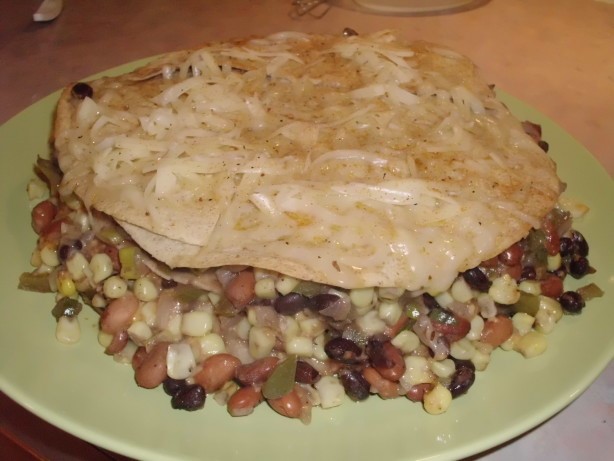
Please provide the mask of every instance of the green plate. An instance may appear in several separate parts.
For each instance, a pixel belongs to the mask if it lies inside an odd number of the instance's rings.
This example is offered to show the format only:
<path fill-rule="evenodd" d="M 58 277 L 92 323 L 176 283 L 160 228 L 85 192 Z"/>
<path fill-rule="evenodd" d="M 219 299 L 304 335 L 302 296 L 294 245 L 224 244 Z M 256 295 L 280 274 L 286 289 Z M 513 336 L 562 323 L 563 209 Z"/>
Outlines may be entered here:
<path fill-rule="evenodd" d="M 587 151 L 553 122 L 506 94 L 500 95 L 518 117 L 540 123 L 571 195 L 587 203 L 592 211 L 575 226 L 584 233 L 592 249 L 589 259 L 598 272 L 589 278 L 607 292 L 605 297 L 590 302 L 581 316 L 565 316 L 548 338 L 550 346 L 544 355 L 527 361 L 515 353 L 496 350 L 488 370 L 479 374 L 469 394 L 455 401 L 446 414 L 432 417 L 406 399 L 385 402 L 374 396 L 364 403 L 351 403 L 329 410 L 314 409 L 311 426 L 280 417 L 265 406 L 259 406 L 251 417 L 231 418 L 223 407 L 209 399 L 204 410 L 191 413 L 172 410 L 168 398 L 161 389 L 146 390 L 136 387 L 131 367 L 117 363 L 104 354 L 96 339 L 97 316 L 86 309 L 80 320 L 83 334 L 80 342 L 70 347 L 56 342 L 54 335 L 55 321 L 50 313 L 54 296 L 28 293 L 16 289 L 19 273 L 29 269 L 29 260 L 36 238 L 30 227 L 29 206 L 25 191 L 37 155 L 46 153 L 53 109 L 59 93 L 53 93 L 16 116 L 0 128 L 0 234 L 2 262 L 0 266 L 0 389 L 33 413 L 64 430 L 97 445 L 131 457 L 150 460 L 238 460 L 253 459 L 311 461 L 319 459 L 388 460 L 440 460 L 457 459 L 486 450 L 525 432 L 553 415 L 581 394 L 614 357 L 614 288 L 612 226 L 614 190 L 612 180 Z M 131 70 L 137 62 L 104 73 L 108 75 Z M 588 282 L 571 281 L 572 288 Z"/>

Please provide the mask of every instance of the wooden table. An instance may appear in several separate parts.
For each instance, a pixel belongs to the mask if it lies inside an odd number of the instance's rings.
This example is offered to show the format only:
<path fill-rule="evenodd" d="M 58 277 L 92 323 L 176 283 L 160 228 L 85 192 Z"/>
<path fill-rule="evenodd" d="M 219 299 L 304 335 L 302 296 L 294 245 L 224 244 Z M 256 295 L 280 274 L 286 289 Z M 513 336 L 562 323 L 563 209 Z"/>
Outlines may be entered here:
<path fill-rule="evenodd" d="M 41 0 L 0 1 L 0 124 L 42 97 L 70 82 L 114 66 L 140 58 L 177 49 L 195 47 L 209 40 L 292 29 L 301 31 L 338 33 L 346 26 L 363 33 L 391 27 L 400 30 L 409 38 L 419 38 L 447 45 L 467 55 L 477 63 L 488 80 L 549 116 L 590 150 L 610 175 L 614 175 L 614 3 L 610 0 L 505 0 L 477 1 L 477 8 L 452 14 L 409 17 L 395 17 L 366 14 L 332 6 L 321 19 L 308 15 L 295 19 L 290 18 L 291 0 L 216 1 L 112 0 L 67 0 L 62 15 L 51 23 L 33 23 L 32 15 Z M 614 386 L 614 366 L 610 365 L 593 386 L 580 398 L 557 416 L 530 433 L 510 443 L 472 459 L 497 460 L 558 458 L 564 460 L 578 459 L 589 444 L 598 445 L 591 453 L 604 459 L 614 451 L 612 390 Z M 128 459 L 94 447 L 47 424 L 0 393 L 0 458 L 7 459 L 93 460 Z M 559 449 L 569 437 L 585 441 L 573 451 Z"/>

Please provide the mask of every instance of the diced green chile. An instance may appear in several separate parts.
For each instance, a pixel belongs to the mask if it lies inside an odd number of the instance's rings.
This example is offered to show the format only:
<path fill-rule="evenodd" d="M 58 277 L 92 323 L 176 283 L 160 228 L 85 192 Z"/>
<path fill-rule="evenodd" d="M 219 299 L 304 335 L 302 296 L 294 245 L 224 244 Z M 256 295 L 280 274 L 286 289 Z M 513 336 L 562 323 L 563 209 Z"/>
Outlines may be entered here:
<path fill-rule="evenodd" d="M 277 399 L 289 393 L 294 388 L 297 365 L 297 355 L 290 355 L 283 362 L 279 363 L 271 375 L 264 384 L 262 388 L 262 394 L 267 399 Z"/>
<path fill-rule="evenodd" d="M 20 275 L 18 287 L 19 289 L 28 291 L 44 293 L 48 293 L 53 291 L 50 286 L 49 281 L 49 274 L 45 273 L 37 274 L 26 272 Z"/>
<path fill-rule="evenodd" d="M 520 312 L 528 314 L 532 316 L 536 315 L 539 309 L 539 303 L 540 305 L 539 297 L 525 292 L 521 292 L 519 300 L 514 304 L 512 306 L 515 312 Z"/>
<path fill-rule="evenodd" d="M 546 244 L 547 240 L 546 235 L 544 231 L 540 229 L 533 229 L 527 237 L 527 253 L 533 254 L 536 262 L 540 265 L 547 265 L 547 255 Z"/>
<path fill-rule="evenodd" d="M 439 307 L 432 310 L 429 314 L 429 318 L 433 321 L 440 324 L 450 325 L 454 325 L 458 322 L 454 315 L 450 312 L 444 309 Z"/>
<path fill-rule="evenodd" d="M 63 316 L 69 317 L 69 318 L 77 316 L 81 312 L 82 308 L 82 304 L 76 300 L 72 298 L 61 298 L 56 304 L 52 310 L 52 315 L 58 320 Z"/>

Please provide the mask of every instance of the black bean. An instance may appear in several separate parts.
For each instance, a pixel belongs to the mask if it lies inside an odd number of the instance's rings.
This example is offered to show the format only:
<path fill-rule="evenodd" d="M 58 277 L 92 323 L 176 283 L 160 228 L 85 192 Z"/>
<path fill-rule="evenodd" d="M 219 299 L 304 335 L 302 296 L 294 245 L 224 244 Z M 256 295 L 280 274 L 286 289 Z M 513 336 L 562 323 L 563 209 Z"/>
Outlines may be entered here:
<path fill-rule="evenodd" d="M 324 348 L 327 355 L 331 358 L 347 364 L 359 363 L 362 359 L 362 350 L 358 344 L 348 339 L 341 337 L 331 339 L 327 342 Z"/>
<path fill-rule="evenodd" d="M 468 285 L 472 288 L 482 292 L 487 292 L 491 286 L 491 282 L 486 275 L 477 267 L 475 267 L 466 271 L 462 273 L 463 278 Z"/>
<path fill-rule="evenodd" d="M 590 267 L 589 262 L 587 258 L 583 256 L 578 256 L 571 259 L 569 266 L 569 274 L 573 276 L 573 277 L 577 279 L 581 278 L 586 275 L 589 271 Z"/>
<path fill-rule="evenodd" d="M 549 148 L 549 143 L 543 140 L 539 140 L 538 142 L 538 146 L 545 152 L 548 152 Z"/>
<path fill-rule="evenodd" d="M 306 384 L 313 384 L 320 379 L 320 375 L 318 371 L 308 363 L 304 361 L 300 360 L 297 363 L 295 375 L 295 381 L 299 383 Z"/>
<path fill-rule="evenodd" d="M 429 310 L 430 311 L 434 309 L 441 308 L 439 304 L 433 296 L 427 293 L 423 293 L 425 294 L 422 294 L 422 299 L 424 304 Z"/>
<path fill-rule="evenodd" d="M 574 291 L 567 291 L 562 294 L 559 298 L 559 302 L 566 313 L 573 314 L 579 314 L 585 306 L 585 302 L 581 295 Z"/>
<path fill-rule="evenodd" d="M 342 33 L 344 37 L 347 37 L 354 36 L 358 35 L 358 31 L 357 33 L 354 29 L 348 27 L 344 28 L 344 29 Z"/>
<path fill-rule="evenodd" d="M 299 293 L 292 292 L 285 295 L 279 297 L 274 300 L 273 305 L 274 309 L 279 313 L 283 315 L 293 315 L 299 312 L 304 308 L 308 307 L 309 303 L 309 298 Z"/>
<path fill-rule="evenodd" d="M 560 254 L 562 257 L 569 256 L 573 254 L 575 250 L 575 245 L 572 239 L 567 237 L 561 237 L 559 243 L 559 250 Z"/>
<path fill-rule="evenodd" d="M 188 385 L 174 394 L 171 400 L 171 406 L 175 409 L 180 409 L 188 411 L 194 411 L 203 408 L 206 400 L 206 394 L 204 388 L 196 383 L 191 385 Z"/>
<path fill-rule="evenodd" d="M 321 293 L 317 294 L 310 298 L 309 305 L 310 308 L 316 311 L 320 311 L 325 309 L 329 307 L 337 301 L 339 300 L 339 296 L 335 294 L 329 293 Z"/>
<path fill-rule="evenodd" d="M 465 360 L 459 360 L 453 359 L 456 366 L 456 370 L 452 377 L 450 384 L 448 386 L 453 398 L 455 398 L 466 393 L 473 384 L 475 380 L 475 367 L 471 361 Z"/>
<path fill-rule="evenodd" d="M 79 99 L 84 99 L 87 97 L 92 98 L 93 94 L 93 88 L 89 84 L 82 82 L 77 82 L 72 88 L 71 92 L 73 96 Z"/>
<path fill-rule="evenodd" d="M 163 289 L 167 289 L 172 288 L 177 286 L 178 284 L 179 283 L 174 280 L 170 279 L 162 279 L 161 282 L 161 286 Z"/>
<path fill-rule="evenodd" d="M 370 384 L 359 371 L 345 368 L 339 371 L 339 378 L 345 390 L 345 392 L 350 399 L 354 401 L 361 401 L 367 399 L 370 394 Z"/>
<path fill-rule="evenodd" d="M 62 261 L 66 261 L 68 258 L 72 249 L 70 245 L 62 245 L 59 247 L 58 254 L 58 258 Z"/>
<path fill-rule="evenodd" d="M 522 268 L 520 280 L 534 280 L 537 278 L 537 274 L 534 266 L 527 266 Z"/>
<path fill-rule="evenodd" d="M 167 379 L 163 381 L 163 389 L 166 394 L 173 396 L 180 390 L 187 386 L 186 380 L 180 380 L 167 377 Z"/>
<path fill-rule="evenodd" d="M 580 256 L 584 257 L 588 256 L 589 250 L 588 243 L 584 237 L 580 232 L 574 230 L 572 233 L 572 240 L 574 244 L 575 249 L 575 253 Z"/>
<path fill-rule="evenodd" d="M 392 368 L 395 364 L 389 357 L 384 350 L 384 342 L 374 340 L 370 340 L 367 345 L 366 349 L 366 353 L 369 358 L 370 362 L 373 367 L 380 368 Z"/>

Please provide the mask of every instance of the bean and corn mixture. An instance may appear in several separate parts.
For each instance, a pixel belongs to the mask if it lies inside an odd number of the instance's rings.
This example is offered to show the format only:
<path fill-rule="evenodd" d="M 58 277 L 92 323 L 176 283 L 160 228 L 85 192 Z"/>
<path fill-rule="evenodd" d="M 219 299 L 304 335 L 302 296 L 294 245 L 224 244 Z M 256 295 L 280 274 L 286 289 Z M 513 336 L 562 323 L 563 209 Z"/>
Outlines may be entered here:
<path fill-rule="evenodd" d="M 246 416 L 264 402 L 281 415 L 310 422 L 312 407 L 332 408 L 347 400 L 362 401 L 375 394 L 384 399 L 403 397 L 421 404 L 430 415 L 444 413 L 453 399 L 468 392 L 478 372 L 487 369 L 494 348 L 518 352 L 528 358 L 542 354 L 547 349 L 547 336 L 564 314 L 581 314 L 587 300 L 603 294 L 593 283 L 575 291 L 564 290 L 565 277 L 581 278 L 595 271 L 588 261 L 589 245 L 581 233 L 572 228 L 572 213 L 557 207 L 545 217 L 541 227 L 497 256 L 459 275 L 448 290 L 435 296 L 392 288 L 343 289 L 297 279 L 275 272 L 244 266 L 222 267 L 206 271 L 172 270 L 149 257 L 109 217 L 85 208 L 75 196 L 60 197 L 57 191 L 62 175 L 54 162 L 39 158 L 35 168 L 38 177 L 27 186 L 30 200 L 39 202 L 32 208 L 32 225 L 39 238 L 30 263 L 36 268 L 20 277 L 20 289 L 55 293 L 57 302 L 52 312 L 57 320 L 56 338 L 64 344 L 80 340 L 78 316 L 84 302 L 100 314 L 99 343 L 116 361 L 132 365 L 137 385 L 146 388 L 164 387 L 173 408 L 193 411 L 204 407 L 207 396 L 226 406 L 231 416 Z M 526 122 L 525 128 L 546 151 L 537 126 Z"/>

